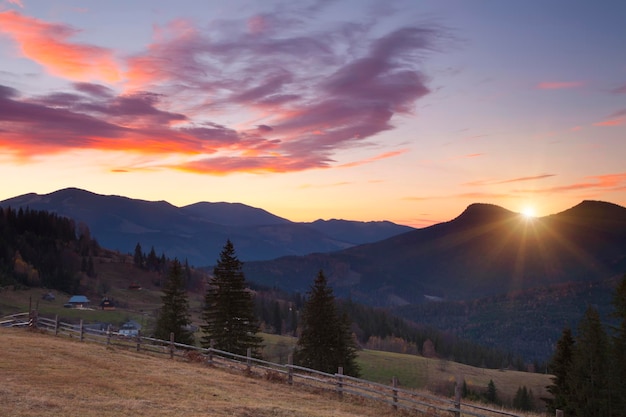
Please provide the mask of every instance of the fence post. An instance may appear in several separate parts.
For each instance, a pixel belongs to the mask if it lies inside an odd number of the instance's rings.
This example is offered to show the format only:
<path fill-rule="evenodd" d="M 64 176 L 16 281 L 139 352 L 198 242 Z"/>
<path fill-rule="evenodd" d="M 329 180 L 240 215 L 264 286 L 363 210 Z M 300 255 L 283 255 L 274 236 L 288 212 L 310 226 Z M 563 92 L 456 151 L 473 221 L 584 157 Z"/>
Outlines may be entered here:
<path fill-rule="evenodd" d="M 559 409 L 557 409 L 556 412 L 556 417 L 564 417 L 564 411 Z"/>
<path fill-rule="evenodd" d="M 344 373 L 343 367 L 338 367 L 338 371 L 336 376 L 337 378 L 337 392 L 340 398 L 342 398 L 343 390 L 343 371 Z"/>
<path fill-rule="evenodd" d="M 248 347 L 247 350 L 247 372 L 249 373 L 251 370 L 251 359 L 252 351 L 251 347 Z"/>
<path fill-rule="evenodd" d="M 28 327 L 32 329 L 37 327 L 38 311 L 36 310 L 30 310 L 28 323 Z"/>
<path fill-rule="evenodd" d="M 138 330 L 137 332 L 137 336 L 136 351 L 138 352 L 140 351 L 141 339 L 141 330 Z"/>
<path fill-rule="evenodd" d="M 173 359 L 174 357 L 174 347 L 175 349 L 174 342 L 174 332 L 171 332 L 170 335 L 170 348 L 169 346 L 170 354 L 170 358 Z"/>
<path fill-rule="evenodd" d="M 58 336 L 59 326 L 59 318 L 58 314 L 56 315 L 55 316 L 55 323 L 54 332 L 55 336 Z"/>
<path fill-rule="evenodd" d="M 106 344 L 109 345 L 110 345 L 111 335 L 111 324 L 107 325 L 107 340 Z"/>
<path fill-rule="evenodd" d="M 84 341 L 84 330 L 83 319 L 80 320 L 80 325 L 79 329 L 80 333 L 80 340 L 81 342 Z"/>
<path fill-rule="evenodd" d="M 392 394 L 393 408 L 395 412 L 398 408 L 397 404 L 398 400 L 398 380 L 397 376 L 393 376 L 392 379 L 392 387 L 393 385 Z"/>
<path fill-rule="evenodd" d="M 208 362 L 209 364 L 213 364 L 213 353 L 215 342 L 215 340 L 214 339 L 210 339 L 210 344 L 209 351 Z"/>
<path fill-rule="evenodd" d="M 458 378 L 455 384 L 455 397 L 454 406 L 457 411 L 453 412 L 455 417 L 460 417 L 461 415 L 460 409 L 461 407 L 461 387 L 459 383 Z"/>
<path fill-rule="evenodd" d="M 288 377 L 287 382 L 288 380 L 288 385 L 293 385 L 293 353 L 289 353 L 288 358 L 288 366 L 287 364 L 288 372 Z"/>

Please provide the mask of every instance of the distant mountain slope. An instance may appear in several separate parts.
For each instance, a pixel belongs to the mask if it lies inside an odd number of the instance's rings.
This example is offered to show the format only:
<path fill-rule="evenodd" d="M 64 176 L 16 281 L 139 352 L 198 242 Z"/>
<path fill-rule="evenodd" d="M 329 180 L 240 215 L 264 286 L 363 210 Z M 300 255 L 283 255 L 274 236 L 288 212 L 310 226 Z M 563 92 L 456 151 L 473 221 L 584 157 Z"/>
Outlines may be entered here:
<path fill-rule="evenodd" d="M 247 263 L 246 272 L 249 280 L 290 290 L 305 291 L 319 269 L 323 269 L 338 294 L 374 305 L 398 305 L 419 303 L 429 299 L 467 300 L 537 287 L 573 281 L 589 281 L 603 279 L 626 272 L 626 208 L 609 203 L 586 200 L 577 206 L 558 214 L 542 218 L 528 219 L 495 205 L 473 204 L 454 220 L 406 233 L 378 242 L 357 246 L 329 254 L 313 254 L 302 257 L 287 257 L 267 262 Z"/>
<path fill-rule="evenodd" d="M 355 245 L 380 241 L 392 236 L 415 230 L 413 227 L 398 225 L 389 221 L 369 222 L 359 222 L 333 219 L 329 220 L 323 220 L 319 219 L 311 223 L 305 223 L 314 229 L 334 239 L 351 243 Z"/>
<path fill-rule="evenodd" d="M 287 255 L 303 255 L 316 252 L 328 252 L 342 249 L 372 240 L 360 240 L 353 232 L 348 240 L 342 240 L 336 232 L 332 237 L 305 223 L 295 223 L 272 214 L 264 210 L 237 203 L 216 203 L 200 202 L 180 208 L 164 201 L 155 202 L 110 195 L 106 196 L 74 188 L 69 188 L 43 195 L 31 193 L 1 201 L 1 207 L 26 208 L 53 212 L 86 224 L 101 246 L 126 253 L 132 253 L 137 243 L 141 244 L 143 250 L 148 253 L 153 246 L 158 255 L 164 253 L 169 257 L 189 261 L 192 265 L 205 266 L 214 264 L 226 240 L 231 239 L 235 245 L 239 258 L 244 261 L 272 259 Z M 361 227 L 363 239 L 369 236 L 384 238 L 406 231 L 406 226 L 390 225 L 381 234 L 376 224 L 342 221 L 343 225 L 354 223 Z M 367 232 L 368 228 L 377 229 L 374 233 Z"/>
<path fill-rule="evenodd" d="M 227 203 L 223 202 L 217 203 L 199 202 L 193 204 L 181 207 L 181 211 L 189 215 L 208 222 L 224 225 L 237 226 L 279 225 L 290 224 L 289 220 L 276 216 L 262 209 L 252 207 L 239 203 Z"/>

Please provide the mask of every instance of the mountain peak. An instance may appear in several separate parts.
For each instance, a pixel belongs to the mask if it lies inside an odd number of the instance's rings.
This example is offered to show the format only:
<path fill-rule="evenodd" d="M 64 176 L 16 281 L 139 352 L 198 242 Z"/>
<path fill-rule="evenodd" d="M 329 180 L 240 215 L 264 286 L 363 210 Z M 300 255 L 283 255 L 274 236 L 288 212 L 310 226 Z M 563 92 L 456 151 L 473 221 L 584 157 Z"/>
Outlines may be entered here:
<path fill-rule="evenodd" d="M 585 218 L 604 218 L 609 217 L 622 218 L 626 218 L 626 208 L 612 203 L 594 200 L 585 200 L 573 207 L 560 213 L 561 215 Z"/>
<path fill-rule="evenodd" d="M 499 206 L 493 204 L 481 203 L 473 203 L 466 208 L 458 217 L 453 220 L 454 222 L 469 223 L 491 221 L 505 217 L 508 217 L 515 214 L 513 212 Z"/>

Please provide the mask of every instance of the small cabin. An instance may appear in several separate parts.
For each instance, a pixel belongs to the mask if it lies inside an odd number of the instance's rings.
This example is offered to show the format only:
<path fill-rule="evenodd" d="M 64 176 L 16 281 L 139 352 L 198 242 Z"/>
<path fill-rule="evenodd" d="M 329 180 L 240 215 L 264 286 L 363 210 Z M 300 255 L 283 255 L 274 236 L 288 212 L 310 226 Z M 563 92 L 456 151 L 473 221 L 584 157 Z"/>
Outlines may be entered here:
<path fill-rule="evenodd" d="M 120 335 L 127 336 L 131 337 L 138 336 L 141 329 L 141 325 L 135 321 L 133 320 L 129 320 L 121 326 L 118 332 Z"/>
<path fill-rule="evenodd" d="M 100 303 L 100 306 L 102 310 L 115 310 L 115 306 L 112 300 L 111 301 L 108 297 L 104 297 Z"/>
<path fill-rule="evenodd" d="M 71 308 L 84 308 L 88 306 L 90 302 L 90 301 L 86 296 L 82 295 L 73 295 L 68 301 L 64 306 L 64 307 Z"/>

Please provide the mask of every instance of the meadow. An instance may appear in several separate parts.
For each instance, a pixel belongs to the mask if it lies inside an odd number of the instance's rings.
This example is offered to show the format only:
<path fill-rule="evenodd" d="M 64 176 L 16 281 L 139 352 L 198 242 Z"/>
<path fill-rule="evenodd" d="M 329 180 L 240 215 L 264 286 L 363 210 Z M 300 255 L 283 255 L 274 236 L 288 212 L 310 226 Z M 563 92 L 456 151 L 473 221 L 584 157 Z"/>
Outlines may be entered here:
<path fill-rule="evenodd" d="M 550 375 L 506 370 L 489 369 L 473 367 L 442 359 L 426 358 L 421 356 L 363 349 L 359 351 L 357 361 L 361 367 L 363 379 L 384 384 L 390 384 L 393 377 L 397 377 L 400 387 L 410 389 L 422 389 L 441 395 L 453 397 L 454 385 L 457 380 L 464 381 L 469 389 L 477 393 L 485 391 L 490 380 L 494 381 L 500 399 L 506 404 L 510 404 L 518 388 L 523 386 L 532 391 L 537 405 L 542 406 L 541 397 L 547 395 L 545 387 L 551 383 Z M 27 312 L 29 306 L 38 309 L 41 315 L 52 318 L 57 315 L 64 320 L 74 320 L 82 319 L 86 322 L 121 323 L 131 318 L 145 325 L 151 319 L 149 315 L 144 313 L 156 307 L 161 293 L 158 289 L 135 291 L 120 289 L 121 285 L 114 291 L 117 296 L 124 299 L 130 308 L 105 311 L 99 309 L 81 310 L 63 308 L 67 298 L 59 293 L 54 301 L 41 300 L 43 289 L 32 289 L 16 291 L 8 290 L 0 291 L 0 316 L 17 312 Z M 264 343 L 263 357 L 269 361 L 285 364 L 288 356 L 297 342 L 297 338 L 263 333 Z M 192 305 L 200 305 L 200 298 L 189 300 Z M 197 333 L 196 340 L 202 335 Z"/>

